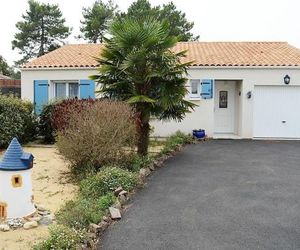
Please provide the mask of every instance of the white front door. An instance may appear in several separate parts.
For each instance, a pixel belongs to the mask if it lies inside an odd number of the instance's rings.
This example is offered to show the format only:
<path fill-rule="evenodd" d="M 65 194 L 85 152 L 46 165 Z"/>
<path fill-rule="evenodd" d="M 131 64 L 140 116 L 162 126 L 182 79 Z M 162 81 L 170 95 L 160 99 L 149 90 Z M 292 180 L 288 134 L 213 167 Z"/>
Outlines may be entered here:
<path fill-rule="evenodd" d="M 234 133 L 235 117 L 235 97 L 236 83 L 232 81 L 215 81 L 215 85 L 214 108 L 215 113 L 214 118 L 214 133 Z"/>

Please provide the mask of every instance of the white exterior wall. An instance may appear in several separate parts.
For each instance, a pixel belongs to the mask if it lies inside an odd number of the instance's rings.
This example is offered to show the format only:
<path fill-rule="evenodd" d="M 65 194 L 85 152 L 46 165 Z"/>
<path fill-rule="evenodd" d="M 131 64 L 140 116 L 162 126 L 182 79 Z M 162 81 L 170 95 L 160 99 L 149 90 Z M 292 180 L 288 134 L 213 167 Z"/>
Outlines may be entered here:
<path fill-rule="evenodd" d="M 54 97 L 54 89 L 52 85 L 52 81 L 71 80 L 77 81 L 84 79 L 89 79 L 89 75 L 93 75 L 99 73 L 94 69 L 87 69 L 74 68 L 70 69 L 22 69 L 21 74 L 21 95 L 22 99 L 25 99 L 34 102 L 34 80 L 48 80 L 50 85 L 49 90 L 49 101 Z"/>
<path fill-rule="evenodd" d="M 269 68 L 258 68 L 208 67 L 193 67 L 188 70 L 188 79 L 237 80 L 237 91 L 241 91 L 241 95 L 237 101 L 238 106 L 236 109 L 236 122 L 237 126 L 236 131 L 241 138 L 253 138 L 253 100 L 255 97 L 253 91 L 255 85 L 285 85 L 282 78 L 287 74 L 291 77 L 291 81 L 289 85 L 300 85 L 300 68 L 281 68 L 277 67 Z M 193 129 L 205 129 L 208 136 L 213 138 L 214 130 L 214 99 L 200 100 L 193 102 L 198 105 L 192 113 L 187 114 L 185 119 L 181 122 L 170 121 L 164 122 L 154 120 L 150 123 L 154 128 L 154 136 L 167 136 L 179 130 L 187 133 L 191 133 Z M 29 100 L 33 102 L 33 81 L 36 80 L 50 80 L 73 80 L 88 79 L 88 76 L 98 73 L 95 69 L 75 69 L 48 69 L 22 70 L 21 84 L 22 88 L 21 94 L 23 99 Z M 252 91 L 252 98 L 247 100 L 246 93 Z"/>
<path fill-rule="evenodd" d="M 285 85 L 283 81 L 284 76 L 288 74 L 291 78 L 290 86 L 300 85 L 300 68 L 239 68 L 215 68 L 211 67 L 203 68 L 190 68 L 188 78 L 191 79 L 203 79 L 226 80 L 234 80 L 241 81 L 237 86 L 241 92 L 241 95 L 238 101 L 239 105 L 236 114 L 241 117 L 236 118 L 241 120 L 238 124 L 238 135 L 242 138 L 253 138 L 253 112 L 254 86 L 257 85 Z M 180 123 L 172 121 L 167 122 L 153 121 L 150 123 L 154 128 L 154 136 L 167 136 L 179 130 L 186 133 L 191 133 L 193 129 L 197 129 L 201 128 L 206 130 L 206 134 L 210 137 L 213 137 L 214 121 L 214 99 L 207 99 L 193 102 L 199 105 L 194 112 L 187 114 L 186 118 Z M 250 100 L 246 96 L 248 91 L 252 91 L 252 96 Z M 281 100 L 273 100 L 277 102 Z"/>
<path fill-rule="evenodd" d="M 0 171 L 0 203 L 6 203 L 7 205 L 6 209 L 7 213 L 7 218 L 21 218 L 33 214 L 36 210 L 32 201 L 32 178 L 31 180 L 32 168 L 27 170 L 17 171 Z M 13 187 L 12 182 L 12 177 L 15 175 L 20 175 L 22 179 L 22 187 Z"/>

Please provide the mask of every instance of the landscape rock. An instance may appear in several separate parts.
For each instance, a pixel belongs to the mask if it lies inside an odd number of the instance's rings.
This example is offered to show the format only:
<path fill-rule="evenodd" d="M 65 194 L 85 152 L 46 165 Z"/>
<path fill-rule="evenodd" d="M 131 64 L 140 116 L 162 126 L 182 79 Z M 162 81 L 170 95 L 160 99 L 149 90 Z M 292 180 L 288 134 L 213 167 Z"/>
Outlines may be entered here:
<path fill-rule="evenodd" d="M 122 193 L 123 189 L 122 187 L 118 187 L 117 190 L 116 188 L 114 192 L 115 196 L 118 196 L 121 191 Z"/>
<path fill-rule="evenodd" d="M 6 232 L 10 231 L 10 227 L 6 224 L 0 224 L 0 231 L 2 232 Z"/>
<path fill-rule="evenodd" d="M 36 204 L 36 209 L 39 211 L 43 212 L 47 211 L 46 207 L 45 206 L 40 204 Z"/>
<path fill-rule="evenodd" d="M 101 231 L 101 227 L 99 225 L 92 223 L 89 225 L 89 231 L 93 233 L 97 234 Z"/>
<path fill-rule="evenodd" d="M 34 216 L 36 217 L 31 217 L 27 219 L 30 221 L 37 221 L 37 222 L 41 220 L 42 217 L 40 216 Z"/>
<path fill-rule="evenodd" d="M 111 220 L 106 216 L 103 216 L 102 219 L 103 221 L 108 222 Z"/>
<path fill-rule="evenodd" d="M 48 215 L 51 213 L 48 211 L 38 211 L 38 214 L 43 216 Z"/>
<path fill-rule="evenodd" d="M 108 228 L 109 224 L 108 222 L 102 221 L 97 225 L 100 227 L 100 231 L 102 232 L 106 230 Z"/>
<path fill-rule="evenodd" d="M 139 172 L 141 178 L 144 178 L 150 175 L 151 173 L 150 169 L 148 168 L 141 168 Z"/>
<path fill-rule="evenodd" d="M 124 195 L 126 196 L 128 193 L 127 191 L 123 190 L 119 193 L 119 196 Z"/>
<path fill-rule="evenodd" d="M 119 209 L 113 207 L 109 207 L 109 211 L 112 219 L 121 219 L 121 214 Z"/>
<path fill-rule="evenodd" d="M 155 169 L 155 165 L 154 164 L 150 164 L 149 169 L 152 171 L 156 170 Z"/>
<path fill-rule="evenodd" d="M 45 226 L 52 224 L 54 219 L 55 218 L 53 214 L 50 214 L 42 217 L 40 217 L 42 218 L 38 221 L 40 225 L 47 225 Z"/>
<path fill-rule="evenodd" d="M 118 199 L 121 205 L 122 205 L 126 204 L 128 199 L 127 200 L 127 196 L 123 195 L 119 195 Z"/>
<path fill-rule="evenodd" d="M 20 218 L 9 218 L 11 219 L 7 219 L 6 223 L 10 228 L 15 229 L 23 227 L 24 222 L 25 223 L 24 219 Z"/>
<path fill-rule="evenodd" d="M 38 223 L 35 221 L 28 221 L 30 222 L 26 222 L 23 226 L 23 228 L 27 230 L 30 229 L 38 227 Z"/>

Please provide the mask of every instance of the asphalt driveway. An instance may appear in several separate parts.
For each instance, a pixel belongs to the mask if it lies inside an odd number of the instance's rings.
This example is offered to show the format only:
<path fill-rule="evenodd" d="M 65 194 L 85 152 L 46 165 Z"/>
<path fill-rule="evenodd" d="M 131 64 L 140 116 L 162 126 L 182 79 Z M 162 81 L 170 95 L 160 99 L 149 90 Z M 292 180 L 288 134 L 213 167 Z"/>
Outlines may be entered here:
<path fill-rule="evenodd" d="M 207 250 L 262 249 L 279 250 L 300 249 L 300 142 L 294 141 L 273 141 L 215 140 L 200 144 L 187 146 L 184 151 L 166 161 L 165 166 L 154 173 L 148 181 L 147 187 L 139 191 L 132 201 L 132 205 L 124 215 L 122 220 L 109 228 L 102 238 L 101 249 L 108 250 L 137 250 L 168 249 L 172 250 L 195 249 Z"/>

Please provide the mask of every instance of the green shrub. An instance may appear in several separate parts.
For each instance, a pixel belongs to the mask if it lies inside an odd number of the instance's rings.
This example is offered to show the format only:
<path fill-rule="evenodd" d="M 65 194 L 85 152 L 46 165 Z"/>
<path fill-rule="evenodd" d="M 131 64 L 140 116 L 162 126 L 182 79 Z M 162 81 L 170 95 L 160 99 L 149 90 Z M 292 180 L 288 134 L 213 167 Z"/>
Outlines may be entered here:
<path fill-rule="evenodd" d="M 33 106 L 31 103 L 12 96 L 8 96 L 0 95 L 0 147 L 3 147 L 7 146 L 13 137 L 17 137 L 20 141 L 20 142 L 24 143 L 29 141 L 35 139 L 36 133 L 36 120 L 33 114 Z"/>
<path fill-rule="evenodd" d="M 48 239 L 47 239 L 33 247 L 34 250 L 51 250 L 55 249 L 56 250 L 74 250 L 78 249 L 78 245 L 82 240 L 85 236 L 83 232 L 80 232 L 62 225 L 54 225 L 49 227 L 49 235 Z"/>
<path fill-rule="evenodd" d="M 116 199 L 112 193 L 109 193 L 103 196 L 97 196 L 101 198 L 95 198 L 79 196 L 76 200 L 72 201 L 68 201 L 60 210 L 57 214 L 57 221 L 60 223 L 72 228 L 79 229 L 89 228 L 88 227 L 90 223 L 98 223 L 101 221 L 102 217 L 105 213 L 105 210 L 114 203 Z"/>
<path fill-rule="evenodd" d="M 130 165 L 127 166 L 128 169 L 135 172 L 139 171 L 142 168 L 148 166 L 152 164 L 154 159 L 153 158 L 153 157 L 148 155 L 146 156 L 142 156 L 136 155 L 133 159 Z"/>
<path fill-rule="evenodd" d="M 127 170 L 116 167 L 109 167 L 100 171 L 95 175 L 91 176 L 84 180 L 80 184 L 80 191 L 83 196 L 88 197 L 97 197 L 107 193 L 113 191 L 120 186 L 122 186 L 124 190 L 131 191 L 138 183 L 138 175 Z"/>
<path fill-rule="evenodd" d="M 44 142 L 49 143 L 54 143 L 55 141 L 55 132 L 54 128 L 52 124 L 52 118 L 51 120 L 53 110 L 54 110 L 56 103 L 54 102 L 43 106 L 42 112 L 41 113 L 39 117 L 39 134 L 44 137 Z"/>
<path fill-rule="evenodd" d="M 131 160 L 133 150 L 135 143 L 135 125 L 133 117 L 133 111 L 126 103 L 106 100 L 95 102 L 95 103 L 87 109 L 83 111 L 70 114 L 68 127 L 63 130 L 58 132 L 57 142 L 57 146 L 61 154 L 70 162 L 71 172 L 75 174 L 86 172 L 86 167 L 94 166 L 95 171 L 106 165 L 124 164 Z"/>
<path fill-rule="evenodd" d="M 189 135 L 187 135 L 179 131 L 178 131 L 173 135 L 172 135 L 166 139 L 164 147 L 161 152 L 162 154 L 166 154 L 172 152 L 174 149 L 175 151 L 177 147 L 181 145 L 188 144 L 193 142 L 193 138 Z"/>

